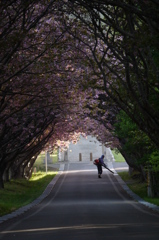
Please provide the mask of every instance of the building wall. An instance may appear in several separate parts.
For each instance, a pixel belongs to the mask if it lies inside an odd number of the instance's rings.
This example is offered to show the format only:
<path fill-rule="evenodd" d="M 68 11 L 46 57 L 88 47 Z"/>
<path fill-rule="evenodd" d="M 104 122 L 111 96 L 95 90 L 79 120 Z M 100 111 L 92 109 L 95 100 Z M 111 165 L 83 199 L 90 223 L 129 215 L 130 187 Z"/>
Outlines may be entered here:
<path fill-rule="evenodd" d="M 93 160 L 100 157 L 103 153 L 104 154 L 106 159 L 109 161 L 110 157 L 111 153 L 111 150 L 107 148 L 104 147 L 96 138 L 91 136 L 87 136 L 87 138 L 85 138 L 81 136 L 79 141 L 76 144 L 70 143 L 68 150 L 64 152 L 60 152 L 59 150 L 59 161 L 63 161 L 66 160 L 73 162 L 77 162 L 81 160 L 82 162 L 89 162 L 87 161 Z M 91 157 L 90 155 L 91 153 Z M 79 158 L 81 157 L 81 159 Z M 109 159 L 107 159 L 108 157 Z M 81 153 L 81 156 L 80 155 Z M 92 159 L 91 158 L 92 156 Z"/>

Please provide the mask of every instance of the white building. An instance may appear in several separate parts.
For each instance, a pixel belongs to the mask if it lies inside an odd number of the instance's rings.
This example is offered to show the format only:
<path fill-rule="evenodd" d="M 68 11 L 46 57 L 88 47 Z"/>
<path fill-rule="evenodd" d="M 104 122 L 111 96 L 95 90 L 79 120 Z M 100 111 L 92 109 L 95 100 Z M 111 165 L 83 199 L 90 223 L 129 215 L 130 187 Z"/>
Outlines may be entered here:
<path fill-rule="evenodd" d="M 87 136 L 87 138 L 81 136 L 79 141 L 76 144 L 70 143 L 69 148 L 64 152 L 59 151 L 59 161 L 67 161 L 76 162 L 80 161 L 85 162 L 92 161 L 97 158 L 98 158 L 103 154 L 105 155 L 105 159 L 106 159 L 109 161 L 114 159 L 110 149 L 105 147 L 94 137 L 90 136 Z"/>

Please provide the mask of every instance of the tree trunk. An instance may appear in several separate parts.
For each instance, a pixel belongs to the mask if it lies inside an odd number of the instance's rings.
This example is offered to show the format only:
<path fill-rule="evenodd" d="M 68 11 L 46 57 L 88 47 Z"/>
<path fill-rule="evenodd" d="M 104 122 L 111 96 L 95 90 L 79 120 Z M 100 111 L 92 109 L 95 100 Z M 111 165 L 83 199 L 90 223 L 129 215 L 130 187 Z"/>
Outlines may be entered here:
<path fill-rule="evenodd" d="M 33 166 L 36 160 L 36 158 L 32 159 L 34 158 L 30 159 L 30 160 L 27 164 L 24 169 L 24 173 L 28 180 L 29 179 L 30 179 L 32 175 L 33 170 Z"/>
<path fill-rule="evenodd" d="M 143 165 L 140 165 L 140 167 L 142 175 L 142 181 L 145 181 L 146 183 L 147 177 L 146 172 Z"/>
<path fill-rule="evenodd" d="M 4 187 L 3 174 L 4 173 L 0 172 L 0 189 L 3 189 Z"/>
<path fill-rule="evenodd" d="M 126 153 L 123 149 L 119 149 L 119 150 L 123 156 L 125 160 L 129 166 L 130 167 L 133 169 L 140 171 L 140 167 L 135 163 L 135 161 L 134 157 L 131 156 Z"/>
<path fill-rule="evenodd" d="M 9 172 L 9 168 L 7 168 L 4 172 L 3 176 L 3 180 L 4 182 L 8 182 L 10 179 L 10 178 L 9 174 L 10 176 Z"/>
<path fill-rule="evenodd" d="M 152 176 L 152 172 L 149 170 L 148 169 L 147 180 L 148 184 L 147 191 L 148 197 L 154 197 L 153 184 Z"/>

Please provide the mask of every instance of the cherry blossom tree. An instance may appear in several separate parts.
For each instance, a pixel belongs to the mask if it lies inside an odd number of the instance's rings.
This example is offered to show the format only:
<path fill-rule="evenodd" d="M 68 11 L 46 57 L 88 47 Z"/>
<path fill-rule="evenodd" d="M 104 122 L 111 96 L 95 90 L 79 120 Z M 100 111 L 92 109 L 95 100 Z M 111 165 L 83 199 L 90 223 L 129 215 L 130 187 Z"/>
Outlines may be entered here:
<path fill-rule="evenodd" d="M 7 171 L 11 167 L 21 165 L 25 166 L 31 157 L 35 155 L 39 150 L 39 146 L 44 147 L 50 136 L 53 131 L 54 126 L 57 121 L 54 121 L 62 111 L 62 101 L 64 101 L 62 94 L 61 87 L 67 87 L 68 83 L 64 85 L 63 79 L 64 75 L 60 76 L 59 63 L 66 60 L 59 59 L 60 53 L 59 41 L 63 39 L 61 44 L 65 45 L 65 40 L 60 25 L 52 16 L 53 11 L 56 11 L 58 6 L 55 1 L 51 1 L 46 5 L 45 1 L 29 1 L 25 4 L 20 1 L 9 2 L 1 2 L 1 36 L 0 34 L 1 48 L 1 113 L 0 117 L 1 143 L 1 186 L 3 187 L 2 177 L 5 170 Z M 57 83 L 61 80 L 61 86 Z M 48 14 L 51 9 L 51 15 Z M 59 24 L 59 28 L 57 28 L 57 24 Z"/>
<path fill-rule="evenodd" d="M 106 96 L 110 97 L 118 108 L 123 110 L 152 141 L 151 145 L 152 149 L 158 148 L 159 146 L 158 136 L 159 132 L 159 127 L 158 88 L 158 59 L 159 47 L 157 39 L 158 39 L 159 5 L 157 1 L 102 1 L 83 1 L 79 0 L 75 1 L 67 1 L 70 10 L 69 14 L 75 16 L 71 18 L 72 22 L 75 21 L 76 25 L 75 27 L 70 29 L 70 33 L 80 41 L 85 44 L 92 54 L 92 62 L 97 75 L 103 80 Z M 70 23 L 70 18 L 68 18 L 66 25 Z M 80 28 L 81 32 L 76 31 Z"/>
<path fill-rule="evenodd" d="M 82 82 L 85 82 L 87 77 L 91 75 L 90 65 L 87 65 L 85 60 L 86 54 L 84 48 L 81 52 L 81 46 L 75 38 L 67 33 L 65 27 L 61 24 L 63 16 L 57 11 L 61 6 L 60 1 L 49 1 L 46 5 L 46 1 L 29 1 L 25 4 L 21 1 L 11 1 L 7 3 L 1 1 L 1 33 L 0 37 L 1 53 L 1 105 L 0 124 L 1 144 L 0 179 L 1 187 L 3 187 L 3 178 L 9 179 L 9 171 L 11 177 L 29 177 L 34 161 L 41 150 L 50 146 L 55 146 L 59 140 L 75 140 L 79 136 L 78 132 L 82 132 L 96 134 L 101 141 L 105 141 L 106 136 L 111 135 L 102 125 L 99 127 L 98 121 L 90 118 L 88 110 L 83 111 L 86 104 L 91 97 L 90 89 L 84 92 Z M 98 133 L 96 130 L 98 125 Z"/>
<path fill-rule="evenodd" d="M 158 2 L 156 1 L 105 1 L 70 1 L 67 2 L 70 8 L 70 12 L 74 17 L 76 23 L 78 23 L 78 26 L 82 25 L 83 29 L 82 34 L 78 34 L 78 32 L 74 30 L 72 34 L 88 46 L 92 54 L 97 67 L 100 71 L 103 80 L 106 93 L 110 96 L 117 105 L 127 113 L 140 128 L 143 131 L 147 134 L 157 147 L 159 146 L 158 137 L 159 130 L 157 101 L 158 97 L 158 63 L 156 55 L 158 54 L 158 8 Z M 89 31 L 91 33 L 92 39 L 90 39 Z M 146 35 L 144 39 L 141 36 Z M 94 37 L 94 44 L 92 40 Z"/>

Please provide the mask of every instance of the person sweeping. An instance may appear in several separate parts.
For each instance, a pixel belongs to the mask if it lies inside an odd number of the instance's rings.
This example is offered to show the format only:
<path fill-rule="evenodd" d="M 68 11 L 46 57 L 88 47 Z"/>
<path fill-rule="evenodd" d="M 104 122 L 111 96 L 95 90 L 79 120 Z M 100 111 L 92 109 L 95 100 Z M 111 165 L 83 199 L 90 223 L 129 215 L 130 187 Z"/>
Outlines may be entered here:
<path fill-rule="evenodd" d="M 109 169 L 104 162 L 104 155 L 103 155 L 98 159 L 94 160 L 93 164 L 94 163 L 97 167 L 98 173 L 98 178 L 101 178 L 102 172 L 103 172 L 102 167 L 102 166 L 109 170 L 111 173 L 115 173 Z"/>

